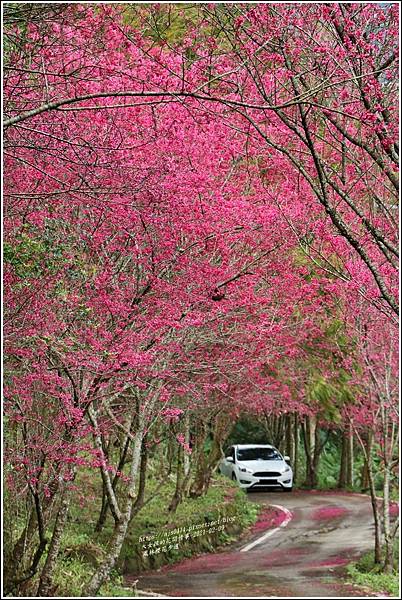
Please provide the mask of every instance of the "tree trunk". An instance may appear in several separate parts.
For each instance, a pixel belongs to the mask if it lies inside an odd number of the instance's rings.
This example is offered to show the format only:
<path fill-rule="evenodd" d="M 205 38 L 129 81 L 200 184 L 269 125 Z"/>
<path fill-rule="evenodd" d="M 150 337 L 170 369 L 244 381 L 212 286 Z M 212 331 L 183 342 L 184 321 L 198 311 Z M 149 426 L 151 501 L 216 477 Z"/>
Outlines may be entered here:
<path fill-rule="evenodd" d="M 177 457 L 176 480 L 176 485 L 174 494 L 168 508 L 169 512 L 173 513 L 176 511 L 177 507 L 181 501 L 182 497 L 182 484 L 184 472 L 183 471 L 183 450 L 180 445 L 177 450 Z"/>
<path fill-rule="evenodd" d="M 372 460 L 372 440 L 370 432 L 367 438 L 367 444 L 365 444 L 357 430 L 355 428 L 356 436 L 364 454 L 367 467 L 367 476 L 369 485 L 370 497 L 372 507 L 374 523 L 374 561 L 377 565 L 381 563 L 381 539 L 382 535 L 381 530 L 381 524 L 379 512 L 376 495 L 375 483 Z"/>
<path fill-rule="evenodd" d="M 171 436 L 168 440 L 167 449 L 168 474 L 172 473 L 174 459 L 175 451 L 175 447 L 176 441 Z"/>
<path fill-rule="evenodd" d="M 273 445 L 281 451 L 283 451 L 283 447 L 286 440 L 285 415 L 278 416 L 268 413 L 264 413 L 265 420 L 264 422 L 265 428 L 268 438 L 268 443 Z"/>
<path fill-rule="evenodd" d="M 318 481 L 319 463 L 321 455 L 322 450 L 324 445 L 321 445 L 319 437 L 320 431 L 315 421 L 314 438 L 313 464 L 313 470 L 312 485 L 315 489 L 316 485 L 317 487 Z"/>
<path fill-rule="evenodd" d="M 197 441 L 195 457 L 196 461 L 196 473 L 195 478 L 190 490 L 190 497 L 199 497 L 207 491 L 211 480 L 212 475 L 223 455 L 222 445 L 226 439 L 230 430 L 229 424 L 232 424 L 232 416 L 223 410 L 217 411 L 206 424 L 205 421 L 199 422 L 199 433 Z M 212 435 L 211 451 L 206 455 L 204 449 L 204 444 L 209 431 Z"/>
<path fill-rule="evenodd" d="M 23 558 L 25 552 L 36 530 L 37 523 L 35 510 L 32 507 L 29 517 L 28 522 L 21 534 L 8 558 L 6 558 L 4 575 L 7 580 L 7 572 L 14 570 L 22 565 L 24 561 Z"/>
<path fill-rule="evenodd" d="M 103 484 L 103 488 L 107 496 L 107 501 L 116 524 L 119 522 L 121 515 L 117 500 L 108 469 L 108 447 L 105 445 L 103 436 L 99 430 L 96 411 L 93 405 L 91 403 L 88 407 L 88 415 L 93 426 L 93 433 L 94 445 L 97 450 L 100 461 L 100 470 Z"/>
<path fill-rule="evenodd" d="M 190 496 L 194 498 L 202 495 L 205 484 L 206 458 L 205 456 L 204 445 L 207 434 L 207 424 L 200 420 L 197 424 L 197 433 L 196 437 L 194 457 L 196 468 L 195 476 L 190 489 Z"/>
<path fill-rule="evenodd" d="M 191 478 L 191 456 L 188 452 L 184 452 L 183 461 L 184 478 L 183 485 L 183 496 L 188 496 Z M 191 438 L 190 433 L 190 416 L 188 410 L 185 415 L 184 424 L 185 429 L 184 433 L 185 441 L 187 447 L 190 447 Z"/>
<path fill-rule="evenodd" d="M 103 528 L 104 525 L 106 521 L 108 507 L 108 503 L 105 485 L 102 479 L 102 493 L 101 508 L 99 514 L 98 520 L 96 524 L 95 529 L 96 532 L 100 532 Z"/>
<path fill-rule="evenodd" d="M 14 591 L 15 587 L 15 582 L 21 579 L 22 583 L 31 577 L 27 575 L 25 578 L 22 574 L 28 567 L 29 562 L 33 553 L 33 549 L 35 534 L 38 534 L 38 526 L 37 511 L 32 506 L 28 521 L 20 536 L 9 555 L 4 557 L 4 590 L 10 593 Z M 53 507 L 59 485 L 59 474 L 56 474 L 52 486 L 52 495 L 48 498 L 43 498 L 43 518 L 47 523 L 50 519 L 49 515 Z"/>
<path fill-rule="evenodd" d="M 294 415 L 290 413 L 286 415 L 286 454 L 289 456 L 291 465 L 293 466 L 295 457 L 295 448 L 294 425 Z"/>
<path fill-rule="evenodd" d="M 62 535 L 66 525 L 68 514 L 71 495 L 68 490 L 65 481 L 59 509 L 58 510 L 49 549 L 45 563 L 40 578 L 37 594 L 40 597 L 52 596 L 53 594 L 52 576 L 55 568 L 60 549 Z"/>
<path fill-rule="evenodd" d="M 187 447 L 190 447 L 190 421 L 189 412 L 187 411 L 185 415 L 184 422 L 185 431 L 184 433 L 184 437 Z M 189 476 L 190 472 L 190 454 L 186 451 L 183 458 L 184 474 L 185 479 Z"/>
<path fill-rule="evenodd" d="M 98 520 L 94 530 L 98 532 L 102 530 L 104 525 L 106 521 L 107 513 L 109 506 L 108 498 L 104 481 L 102 480 L 102 502 Z M 125 442 L 122 450 L 117 468 L 118 473 L 122 471 L 126 462 L 127 454 L 130 442 L 130 438 L 126 436 Z M 118 482 L 119 478 L 116 473 L 113 479 L 112 484 L 112 488 L 115 492 Z"/>
<path fill-rule="evenodd" d="M 361 473 L 361 487 L 362 491 L 369 490 L 370 482 L 369 484 L 368 463 L 366 455 L 365 458 Z M 371 430 L 367 433 L 367 440 L 366 445 L 368 454 L 371 455 L 372 450 L 373 438 L 373 434 Z"/>
<path fill-rule="evenodd" d="M 112 569 L 113 569 L 120 554 L 123 543 L 126 536 L 128 526 L 131 516 L 133 506 L 136 496 L 136 482 L 141 456 L 141 449 L 144 432 L 144 423 L 141 423 L 137 432 L 134 437 L 133 451 L 130 470 L 130 483 L 128 492 L 124 507 L 116 524 L 109 544 L 109 549 L 106 557 L 98 568 L 84 591 L 84 596 L 95 597 L 101 586 L 108 578 Z"/>
<path fill-rule="evenodd" d="M 382 406 L 383 417 L 384 443 L 384 473 L 383 496 L 383 517 L 384 537 L 385 553 L 383 570 L 388 573 L 392 573 L 394 566 L 394 537 L 391 531 L 390 514 L 390 482 L 395 440 L 395 433 L 396 427 L 394 422 L 390 422 L 388 408 Z"/>
<path fill-rule="evenodd" d="M 37 529 L 37 522 L 35 510 L 32 507 L 28 521 L 20 536 L 9 555 L 5 557 L 4 568 L 4 589 L 5 595 L 13 593 L 16 588 L 15 583 L 18 579 L 18 574 L 23 571 L 27 561 L 26 555 L 31 543 L 31 541 Z"/>
<path fill-rule="evenodd" d="M 342 434 L 341 457 L 340 468 L 339 473 L 338 484 L 338 488 L 344 489 L 346 487 L 347 477 L 347 470 L 348 466 L 347 453 L 348 449 L 346 437 L 346 433 L 343 429 Z"/>
<path fill-rule="evenodd" d="M 317 483 L 317 474 L 316 469 L 318 462 L 316 455 L 316 437 L 317 431 L 316 416 L 306 416 L 303 425 L 303 438 L 306 457 L 306 478 L 305 485 L 310 488 L 315 488 Z"/>
<path fill-rule="evenodd" d="M 298 471 L 299 449 L 299 422 L 297 413 L 294 413 L 294 424 L 293 428 L 294 434 L 294 463 L 292 464 L 293 474 L 293 479 L 295 483 L 298 476 Z"/>
<path fill-rule="evenodd" d="M 376 495 L 374 475 L 372 465 L 372 460 L 370 456 L 368 467 L 368 471 L 370 494 L 371 501 L 373 513 L 374 523 L 375 542 L 374 555 L 374 561 L 377 565 L 381 563 L 381 524 Z"/>
<path fill-rule="evenodd" d="M 134 505 L 133 504 L 132 517 L 140 511 L 144 503 L 146 483 L 146 479 L 148 460 L 147 435 L 145 433 L 142 441 L 141 456 L 139 478 L 139 484 L 137 496 Z"/>
<path fill-rule="evenodd" d="M 383 500 L 383 515 L 384 537 L 385 552 L 384 561 L 384 571 L 388 573 L 392 572 L 393 568 L 393 540 L 391 534 L 390 517 L 390 513 L 389 509 L 390 505 L 390 472 L 387 464 L 384 469 L 384 480 L 383 491 L 384 495 Z"/>
<path fill-rule="evenodd" d="M 346 485 L 349 489 L 353 488 L 354 476 L 354 449 L 353 430 L 351 422 L 348 427 L 347 436 L 347 466 Z"/>
<path fill-rule="evenodd" d="M 354 459 L 353 430 L 351 422 L 346 429 L 342 433 L 342 438 L 341 461 L 338 483 L 338 488 L 352 488 L 354 479 L 353 464 Z"/>

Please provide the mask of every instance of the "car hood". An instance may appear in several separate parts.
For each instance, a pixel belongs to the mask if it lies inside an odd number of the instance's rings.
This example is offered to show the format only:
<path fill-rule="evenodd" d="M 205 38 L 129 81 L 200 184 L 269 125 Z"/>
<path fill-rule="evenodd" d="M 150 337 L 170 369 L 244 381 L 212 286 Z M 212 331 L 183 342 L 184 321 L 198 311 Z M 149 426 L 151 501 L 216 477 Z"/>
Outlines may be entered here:
<path fill-rule="evenodd" d="M 275 472 L 284 470 L 285 468 L 289 466 L 285 461 L 281 460 L 254 460 L 250 461 L 238 461 L 237 464 L 240 467 L 246 467 L 254 472 L 265 471 L 270 471 Z"/>

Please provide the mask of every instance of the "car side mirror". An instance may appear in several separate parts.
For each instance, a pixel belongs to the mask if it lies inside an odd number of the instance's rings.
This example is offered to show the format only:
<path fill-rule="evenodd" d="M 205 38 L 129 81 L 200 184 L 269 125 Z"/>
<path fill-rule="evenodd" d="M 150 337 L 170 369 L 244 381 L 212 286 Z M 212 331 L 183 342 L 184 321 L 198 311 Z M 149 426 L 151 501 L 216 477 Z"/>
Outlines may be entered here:
<path fill-rule="evenodd" d="M 290 457 L 288 456 L 284 456 L 284 460 L 285 462 L 290 463 Z"/>
<path fill-rule="evenodd" d="M 226 456 L 226 460 L 229 462 L 232 462 L 233 464 L 234 460 L 232 456 L 228 456 L 227 458 Z"/>

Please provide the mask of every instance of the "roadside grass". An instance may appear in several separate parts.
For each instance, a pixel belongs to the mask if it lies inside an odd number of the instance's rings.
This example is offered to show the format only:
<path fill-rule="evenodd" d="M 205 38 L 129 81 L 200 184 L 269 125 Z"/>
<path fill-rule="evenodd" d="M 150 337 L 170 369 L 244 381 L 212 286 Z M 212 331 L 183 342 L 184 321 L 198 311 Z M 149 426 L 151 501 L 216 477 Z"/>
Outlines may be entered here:
<path fill-rule="evenodd" d="M 164 564 L 171 564 L 203 552 L 210 552 L 235 540 L 241 531 L 255 523 L 260 507 L 248 499 L 246 493 L 228 479 L 218 475 L 213 480 L 207 494 L 199 498 L 184 498 L 174 514 L 169 513 L 167 506 L 174 493 L 175 485 L 174 479 L 168 480 L 159 489 L 157 481 L 150 479 L 147 483 L 146 505 L 132 520 L 117 566 L 109 582 L 100 589 L 99 596 L 128 597 L 135 595 L 135 590 L 124 587 L 122 572 L 126 571 L 134 575 L 147 568 L 157 568 Z M 83 590 L 97 566 L 105 555 L 107 545 L 113 530 L 113 521 L 109 515 L 101 532 L 94 532 L 99 512 L 99 490 L 90 473 L 82 473 L 87 493 L 80 503 L 71 507 L 68 526 L 63 536 L 61 552 L 54 578 L 54 595 L 65 597 L 78 597 L 83 595 Z M 233 524 L 213 533 L 200 536 L 192 540 L 183 540 L 177 547 L 166 552 L 144 558 L 142 545 L 139 541 L 140 536 L 159 534 L 176 529 L 211 522 L 223 516 L 234 517 Z"/>
<path fill-rule="evenodd" d="M 371 551 L 363 555 L 360 560 L 347 566 L 346 569 L 348 577 L 355 584 L 368 588 L 374 592 L 386 593 L 393 597 L 399 597 L 399 551 L 399 545 L 396 541 L 395 544 L 394 569 L 392 573 L 385 573 L 381 572 L 381 565 L 374 564 L 374 552 Z"/>

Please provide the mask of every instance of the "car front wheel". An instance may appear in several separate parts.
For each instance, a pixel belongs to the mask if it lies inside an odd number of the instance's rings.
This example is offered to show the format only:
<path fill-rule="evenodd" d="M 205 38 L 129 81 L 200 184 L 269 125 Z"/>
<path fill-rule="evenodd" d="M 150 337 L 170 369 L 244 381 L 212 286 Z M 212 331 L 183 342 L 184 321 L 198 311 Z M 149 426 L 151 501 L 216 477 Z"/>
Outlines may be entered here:
<path fill-rule="evenodd" d="M 284 492 L 292 492 L 293 487 L 289 487 L 291 488 L 282 488 Z"/>

